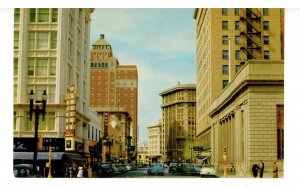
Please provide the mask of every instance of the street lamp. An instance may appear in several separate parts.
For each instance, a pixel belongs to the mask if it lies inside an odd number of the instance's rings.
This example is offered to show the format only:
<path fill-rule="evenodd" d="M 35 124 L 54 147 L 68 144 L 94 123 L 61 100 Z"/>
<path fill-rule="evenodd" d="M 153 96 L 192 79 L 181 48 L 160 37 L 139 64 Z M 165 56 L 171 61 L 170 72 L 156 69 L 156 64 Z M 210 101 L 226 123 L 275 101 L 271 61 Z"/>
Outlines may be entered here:
<path fill-rule="evenodd" d="M 38 134 L 39 116 L 41 112 L 42 114 L 43 120 L 44 122 L 45 114 L 46 104 L 47 98 L 47 94 L 45 89 L 41 97 L 43 99 L 41 100 L 37 100 L 36 103 L 42 103 L 42 109 L 40 109 L 39 105 L 36 105 L 35 109 L 33 108 L 34 106 L 34 94 L 33 90 L 31 90 L 29 98 L 30 100 L 30 106 L 29 104 L 30 110 L 30 122 L 32 119 L 32 114 L 35 113 L 35 126 L 34 143 L 34 147 L 33 164 L 33 170 L 34 174 L 37 174 L 36 170 L 37 160 L 37 152 Z"/>
<path fill-rule="evenodd" d="M 105 138 L 106 139 L 106 143 L 105 143 L 107 147 L 108 145 L 109 150 L 108 154 L 108 158 L 105 160 L 108 160 L 110 163 L 111 159 L 111 153 L 110 150 L 112 145 L 113 147 L 113 136 L 111 136 L 111 137 L 107 135 Z"/>

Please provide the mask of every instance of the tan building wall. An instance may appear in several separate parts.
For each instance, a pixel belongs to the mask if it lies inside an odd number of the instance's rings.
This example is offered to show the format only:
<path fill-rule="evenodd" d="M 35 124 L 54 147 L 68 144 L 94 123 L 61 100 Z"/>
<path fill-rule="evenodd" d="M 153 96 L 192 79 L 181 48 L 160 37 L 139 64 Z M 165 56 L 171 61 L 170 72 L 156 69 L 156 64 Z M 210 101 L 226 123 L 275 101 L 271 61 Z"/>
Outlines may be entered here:
<path fill-rule="evenodd" d="M 182 160 L 186 160 L 191 158 L 190 147 L 194 145 L 196 129 L 195 127 L 196 117 L 195 95 L 196 96 L 195 84 L 179 84 L 176 86 L 171 88 L 164 91 L 159 94 L 162 96 L 162 106 L 161 104 L 162 112 L 162 140 L 161 144 L 162 148 L 162 161 Z"/>
<path fill-rule="evenodd" d="M 263 160 L 265 164 L 265 172 L 272 172 L 272 165 L 275 160 L 278 163 L 280 172 L 283 170 L 283 160 L 277 157 L 278 140 L 277 137 L 277 127 L 280 122 L 278 119 L 278 106 L 283 106 L 284 102 L 284 66 L 283 61 L 248 61 L 235 78 L 215 101 L 211 105 L 209 109 L 209 114 L 211 118 L 212 130 L 211 128 L 212 140 L 212 162 L 219 170 L 223 170 L 223 148 L 227 147 L 227 163 L 232 163 L 236 166 L 237 174 L 241 176 L 252 177 L 251 169 L 253 164 Z"/>
<path fill-rule="evenodd" d="M 148 157 L 150 162 L 153 163 L 159 162 L 161 158 L 161 123 L 153 125 L 147 127 L 148 131 Z"/>
<path fill-rule="evenodd" d="M 246 62 L 252 58 L 259 60 L 264 59 L 264 52 L 269 50 L 269 60 L 281 60 L 283 55 L 283 32 L 283 17 L 283 9 L 252 9 L 251 18 L 247 17 L 247 11 L 251 10 L 245 8 L 237 9 L 231 8 L 222 10 L 221 8 L 213 9 L 201 8 L 195 10 L 194 17 L 196 24 L 196 54 L 197 58 L 196 71 L 196 97 L 197 111 L 196 116 L 197 120 L 196 131 L 196 144 L 200 145 L 211 144 L 211 125 L 208 113 L 208 109 L 213 101 L 221 94 L 226 86 L 236 75 L 239 70 Z M 268 21 L 269 29 L 264 29 L 264 21 Z M 248 47 L 247 40 L 253 39 L 249 43 L 254 47 Z M 264 38 L 268 38 L 269 44 L 264 43 Z M 223 28 L 225 21 L 227 24 L 228 28 Z M 250 28 L 249 23 L 252 22 L 253 27 Z M 227 52 L 224 59 L 222 54 Z M 227 66 L 227 70 L 222 68 Z M 223 87 L 223 81 L 225 84 Z"/>

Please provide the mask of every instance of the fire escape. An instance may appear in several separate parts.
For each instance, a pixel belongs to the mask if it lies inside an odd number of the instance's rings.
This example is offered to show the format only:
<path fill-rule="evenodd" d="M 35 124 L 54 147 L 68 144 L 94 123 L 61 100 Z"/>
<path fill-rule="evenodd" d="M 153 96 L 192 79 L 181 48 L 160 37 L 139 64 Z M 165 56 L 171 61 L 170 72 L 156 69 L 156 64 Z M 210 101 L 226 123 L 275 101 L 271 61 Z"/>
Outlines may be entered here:
<path fill-rule="evenodd" d="M 240 47 L 241 55 L 241 64 L 243 64 L 248 60 L 262 59 L 261 58 L 261 49 L 262 45 L 261 32 L 261 12 L 256 8 L 248 8 L 244 9 L 241 9 L 240 15 L 241 25 L 241 33 L 240 31 L 241 39 L 241 49 Z"/>

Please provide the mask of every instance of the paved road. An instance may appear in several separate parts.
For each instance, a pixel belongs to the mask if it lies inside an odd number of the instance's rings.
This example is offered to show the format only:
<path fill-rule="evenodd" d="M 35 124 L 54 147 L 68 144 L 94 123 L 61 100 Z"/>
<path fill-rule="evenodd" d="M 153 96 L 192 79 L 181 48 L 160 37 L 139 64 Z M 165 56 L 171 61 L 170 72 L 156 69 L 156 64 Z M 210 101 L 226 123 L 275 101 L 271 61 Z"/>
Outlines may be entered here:
<path fill-rule="evenodd" d="M 113 178 L 200 178 L 200 176 L 196 176 L 188 175 L 185 176 L 181 175 L 176 175 L 178 174 L 173 175 L 167 172 L 166 172 L 164 176 L 149 176 L 147 173 L 147 169 L 149 168 L 138 168 L 137 170 L 133 171 L 128 171 L 128 172 L 121 175 L 114 176 Z"/>

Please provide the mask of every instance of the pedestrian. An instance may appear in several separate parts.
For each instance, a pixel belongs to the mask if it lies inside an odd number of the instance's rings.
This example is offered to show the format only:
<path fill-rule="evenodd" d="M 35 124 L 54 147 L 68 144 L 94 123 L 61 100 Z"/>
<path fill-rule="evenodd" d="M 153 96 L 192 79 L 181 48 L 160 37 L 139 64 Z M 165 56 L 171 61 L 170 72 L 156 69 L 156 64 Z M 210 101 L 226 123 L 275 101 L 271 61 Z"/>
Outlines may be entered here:
<path fill-rule="evenodd" d="M 77 165 L 73 160 L 72 165 L 72 175 L 71 175 L 73 178 L 77 176 L 76 175 L 78 172 L 78 166 Z"/>
<path fill-rule="evenodd" d="M 77 178 L 83 178 L 83 167 L 81 166 L 79 167 L 78 168 Z"/>
<path fill-rule="evenodd" d="M 88 169 L 85 164 L 84 166 L 83 164 L 83 176 L 84 178 L 88 178 Z"/>
<path fill-rule="evenodd" d="M 262 178 L 263 178 L 264 166 L 264 162 L 261 160 L 260 159 L 259 165 L 259 169 L 260 173 L 259 171 L 259 177 Z"/>
<path fill-rule="evenodd" d="M 258 174 L 258 170 L 259 168 L 257 164 L 255 162 L 252 167 L 252 169 L 253 177 L 256 178 Z"/>
<path fill-rule="evenodd" d="M 276 162 L 274 162 L 273 167 L 273 178 L 278 178 L 278 165 L 277 167 Z"/>

